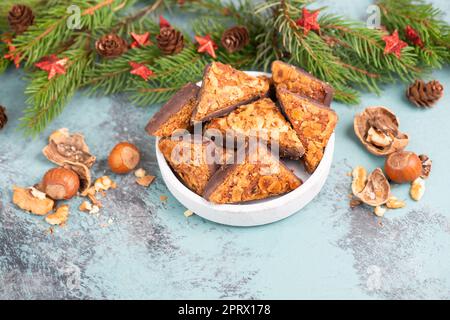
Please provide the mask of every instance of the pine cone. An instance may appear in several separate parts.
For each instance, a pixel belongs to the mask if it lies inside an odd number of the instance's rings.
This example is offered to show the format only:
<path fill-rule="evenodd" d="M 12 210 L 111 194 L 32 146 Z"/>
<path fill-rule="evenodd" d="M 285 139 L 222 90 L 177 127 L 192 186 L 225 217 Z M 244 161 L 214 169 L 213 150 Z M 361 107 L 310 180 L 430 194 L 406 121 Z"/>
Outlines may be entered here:
<path fill-rule="evenodd" d="M 224 48 L 230 53 L 232 53 L 240 50 L 249 43 L 249 33 L 246 27 L 240 26 L 234 26 L 224 31 L 223 36 L 222 34 L 221 42 Z"/>
<path fill-rule="evenodd" d="M 167 55 L 179 53 L 183 49 L 184 45 L 184 38 L 181 32 L 178 31 L 171 27 L 164 27 L 160 29 L 160 33 L 156 36 L 158 48 L 165 54 Z"/>
<path fill-rule="evenodd" d="M 406 94 L 407 98 L 418 107 L 431 107 L 435 103 L 442 97 L 443 93 L 443 86 L 436 80 L 431 81 L 427 83 L 421 80 L 417 80 L 407 89 Z"/>
<path fill-rule="evenodd" d="M 0 129 L 2 129 L 6 124 L 8 120 L 6 113 L 6 111 L 4 107 L 2 106 L 0 106 Z"/>
<path fill-rule="evenodd" d="M 34 15 L 32 9 L 27 6 L 23 5 L 14 5 L 9 12 L 8 17 L 8 21 L 11 28 L 16 34 L 20 34 L 26 31 L 28 27 L 34 23 Z"/>
<path fill-rule="evenodd" d="M 127 42 L 122 38 L 116 34 L 108 34 L 97 40 L 95 44 L 96 50 L 99 55 L 106 58 L 115 58 L 120 56 L 126 52 L 128 48 Z"/>

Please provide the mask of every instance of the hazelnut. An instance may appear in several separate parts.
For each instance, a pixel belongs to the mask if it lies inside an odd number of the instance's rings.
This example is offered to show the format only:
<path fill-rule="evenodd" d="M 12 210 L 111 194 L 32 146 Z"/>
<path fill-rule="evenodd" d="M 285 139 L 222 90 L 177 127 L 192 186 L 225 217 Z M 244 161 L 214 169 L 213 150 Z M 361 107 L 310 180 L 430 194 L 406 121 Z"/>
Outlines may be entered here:
<path fill-rule="evenodd" d="M 66 168 L 61 167 L 50 169 L 44 176 L 42 182 L 42 188 L 45 193 L 51 198 L 55 200 L 70 199 L 75 196 L 80 186 L 80 180 L 78 175 L 73 171 Z"/>
<path fill-rule="evenodd" d="M 138 148 L 134 145 L 130 143 L 126 142 L 121 142 L 114 147 L 111 152 L 108 159 L 108 163 L 111 169 L 114 173 L 121 174 L 129 173 L 131 171 L 136 168 L 140 160 L 140 153 Z"/>
<path fill-rule="evenodd" d="M 422 173 L 422 162 L 418 156 L 415 153 L 407 151 L 398 151 L 391 154 L 386 158 L 385 165 L 385 171 L 389 179 L 397 183 L 411 182 L 418 178 Z"/>

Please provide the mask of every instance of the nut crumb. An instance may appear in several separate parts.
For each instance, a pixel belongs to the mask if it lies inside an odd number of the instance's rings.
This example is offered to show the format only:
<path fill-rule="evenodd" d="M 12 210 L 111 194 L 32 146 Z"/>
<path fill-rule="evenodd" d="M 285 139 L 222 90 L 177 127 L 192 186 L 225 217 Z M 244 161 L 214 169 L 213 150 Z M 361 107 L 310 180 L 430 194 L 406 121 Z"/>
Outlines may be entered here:
<path fill-rule="evenodd" d="M 96 195 L 88 195 L 88 198 L 91 200 L 92 204 L 100 208 L 103 207 L 102 203 L 94 196 Z"/>
<path fill-rule="evenodd" d="M 144 187 L 146 187 L 150 186 L 153 182 L 155 178 L 155 176 L 151 176 L 147 175 L 146 176 L 139 178 L 136 179 L 136 183 Z"/>
<path fill-rule="evenodd" d="M 350 200 L 350 208 L 352 208 L 352 209 L 361 205 L 362 203 L 362 201 L 356 198 L 354 198 Z"/>
<path fill-rule="evenodd" d="M 93 205 L 91 211 L 90 209 L 89 214 L 96 214 L 100 212 L 98 211 L 100 211 L 98 206 L 97 205 Z"/>
<path fill-rule="evenodd" d="M 61 225 L 65 224 L 68 218 L 69 214 L 69 206 L 67 205 L 63 205 L 56 209 L 55 213 L 50 214 L 45 218 L 46 222 L 52 225 Z"/>
<path fill-rule="evenodd" d="M 423 197 L 425 190 L 425 183 L 424 179 L 423 179 L 419 177 L 420 178 L 418 178 L 412 182 L 410 190 L 410 195 L 413 200 L 418 201 Z"/>
<path fill-rule="evenodd" d="M 142 168 L 140 168 L 134 172 L 135 176 L 138 178 L 142 178 L 146 176 L 147 175 L 146 171 Z"/>
<path fill-rule="evenodd" d="M 383 217 L 385 213 L 387 210 L 387 209 L 381 206 L 376 206 L 374 210 L 374 214 L 379 217 Z"/>
<path fill-rule="evenodd" d="M 395 196 L 391 196 L 388 199 L 387 203 L 386 201 L 386 207 L 390 209 L 395 209 L 402 208 L 406 206 L 406 204 L 404 201 L 400 200 L 396 197 Z"/>
<path fill-rule="evenodd" d="M 85 212 L 90 212 L 92 209 L 92 204 L 88 201 L 83 201 L 79 207 L 79 210 Z"/>
<path fill-rule="evenodd" d="M 164 195 L 161 195 L 160 197 L 160 201 L 164 202 L 167 201 L 168 197 Z"/>
<path fill-rule="evenodd" d="M 185 218 L 186 217 L 189 217 L 193 215 L 194 213 L 194 212 L 190 210 L 186 210 L 184 213 Z"/>
<path fill-rule="evenodd" d="M 94 186 L 96 192 L 102 191 L 106 191 L 113 187 L 114 186 L 114 182 L 107 176 L 102 176 L 95 181 Z"/>

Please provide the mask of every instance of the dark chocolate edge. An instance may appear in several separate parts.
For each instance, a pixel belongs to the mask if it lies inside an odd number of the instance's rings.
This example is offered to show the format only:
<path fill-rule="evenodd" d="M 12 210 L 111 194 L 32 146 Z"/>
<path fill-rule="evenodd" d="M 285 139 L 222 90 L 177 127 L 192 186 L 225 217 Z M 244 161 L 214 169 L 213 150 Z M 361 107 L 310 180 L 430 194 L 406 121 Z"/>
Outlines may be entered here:
<path fill-rule="evenodd" d="M 198 120 L 194 120 L 197 113 L 197 108 L 195 108 L 193 113 L 191 117 L 191 124 L 208 121 L 214 118 L 220 117 L 226 115 L 237 108 L 243 105 L 248 104 L 263 98 L 269 97 L 270 91 L 270 82 L 269 87 L 266 93 L 262 95 L 259 95 L 255 97 L 242 102 L 214 112 Z M 210 68 L 212 63 L 209 63 L 205 68 L 203 73 L 202 80 L 202 85 L 199 91 L 198 96 L 198 101 L 200 98 L 203 93 L 204 89 L 205 77 Z"/>
<path fill-rule="evenodd" d="M 335 110 L 316 100 L 304 95 L 299 93 L 295 93 L 285 88 L 279 87 L 277 85 L 277 99 L 285 116 L 289 119 L 285 113 L 285 108 L 279 97 L 278 92 L 280 91 L 284 91 L 290 94 L 306 100 L 317 107 L 325 110 L 330 111 L 336 115 L 337 117 L 337 114 Z M 291 122 L 290 119 L 289 122 Z"/>
<path fill-rule="evenodd" d="M 167 103 L 163 105 L 159 111 L 151 118 L 147 125 L 145 129 L 150 136 L 159 129 L 161 125 L 165 123 L 171 116 L 181 110 L 191 98 L 196 98 L 200 89 L 196 84 L 189 82 L 178 91 L 174 95 Z"/>
<path fill-rule="evenodd" d="M 333 99 L 335 90 L 331 85 L 324 81 L 316 77 L 307 71 L 297 66 L 289 64 L 280 60 L 276 60 L 272 62 L 272 66 L 275 61 L 276 61 L 286 65 L 294 67 L 296 70 L 308 77 L 316 80 L 321 83 L 324 89 L 325 93 L 324 101 L 322 103 L 321 101 L 310 98 L 314 101 L 316 101 L 325 105 L 326 106 L 330 106 Z M 273 70 L 271 66 L 272 75 L 273 74 Z"/>

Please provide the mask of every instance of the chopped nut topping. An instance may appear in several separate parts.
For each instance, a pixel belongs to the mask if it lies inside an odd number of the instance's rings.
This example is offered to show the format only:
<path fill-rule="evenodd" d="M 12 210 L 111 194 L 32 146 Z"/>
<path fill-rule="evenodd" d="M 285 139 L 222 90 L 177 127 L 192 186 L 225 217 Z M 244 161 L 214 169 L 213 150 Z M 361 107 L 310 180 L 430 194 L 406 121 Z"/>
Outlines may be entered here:
<path fill-rule="evenodd" d="M 144 187 L 147 187 L 151 185 L 155 178 L 155 176 L 151 176 L 147 175 L 146 176 L 139 178 L 136 179 L 136 183 Z"/>
<path fill-rule="evenodd" d="M 142 177 L 146 176 L 146 172 L 143 168 L 139 168 L 139 169 L 134 172 L 136 173 L 134 173 L 137 178 L 144 178 Z"/>
<path fill-rule="evenodd" d="M 391 209 L 395 209 L 402 208 L 406 206 L 406 204 L 405 202 L 400 200 L 396 197 L 391 195 L 386 203 L 387 208 Z"/>
<path fill-rule="evenodd" d="M 383 217 L 387 209 L 381 206 L 376 206 L 374 210 L 374 214 L 379 217 Z"/>
<path fill-rule="evenodd" d="M 418 201 L 421 199 L 424 194 L 425 190 L 425 181 L 421 178 L 420 177 L 418 178 L 412 182 L 410 190 L 410 195 L 413 200 Z"/>
<path fill-rule="evenodd" d="M 54 213 L 50 214 L 45 218 L 46 222 L 52 225 L 60 225 L 64 224 L 67 220 L 69 215 L 69 206 L 67 205 L 63 205 L 58 208 L 57 209 Z"/>

